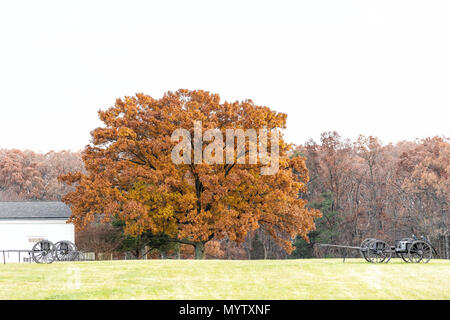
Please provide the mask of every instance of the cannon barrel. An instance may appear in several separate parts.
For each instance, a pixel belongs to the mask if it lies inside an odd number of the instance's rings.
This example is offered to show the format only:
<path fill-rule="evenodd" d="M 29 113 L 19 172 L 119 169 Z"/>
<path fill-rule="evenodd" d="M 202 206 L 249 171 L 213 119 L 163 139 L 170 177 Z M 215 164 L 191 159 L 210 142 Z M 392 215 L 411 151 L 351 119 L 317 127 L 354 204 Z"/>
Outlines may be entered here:
<path fill-rule="evenodd" d="M 328 247 L 334 247 L 350 249 L 365 250 L 367 250 L 367 248 L 365 248 L 354 246 L 339 245 L 331 244 L 316 244 L 317 246 Z"/>

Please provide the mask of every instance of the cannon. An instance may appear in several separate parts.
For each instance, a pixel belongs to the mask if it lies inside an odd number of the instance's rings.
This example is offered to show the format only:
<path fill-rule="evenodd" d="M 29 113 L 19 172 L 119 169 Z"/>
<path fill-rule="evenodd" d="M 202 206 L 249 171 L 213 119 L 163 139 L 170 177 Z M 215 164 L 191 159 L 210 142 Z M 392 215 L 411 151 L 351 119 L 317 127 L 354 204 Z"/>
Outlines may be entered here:
<path fill-rule="evenodd" d="M 345 261 L 346 254 L 348 249 L 355 249 L 360 251 L 361 255 L 367 262 L 374 263 L 386 263 L 390 261 L 393 255 L 399 257 L 404 261 L 408 263 L 428 263 L 437 253 L 431 244 L 428 237 L 423 236 L 419 239 L 413 235 L 411 238 L 403 238 L 396 241 L 394 246 L 390 246 L 384 241 L 373 238 L 366 239 L 361 243 L 360 247 L 330 244 L 317 244 L 318 246 L 325 247 L 336 247 L 345 249 L 344 260 Z"/>
<path fill-rule="evenodd" d="M 34 245 L 31 251 L 31 256 L 34 262 L 41 264 L 45 263 L 47 264 L 51 263 L 55 261 L 74 261 L 78 260 L 79 256 L 79 252 L 76 247 L 72 242 L 64 240 L 65 241 L 60 241 L 54 244 L 48 240 L 41 240 Z"/>

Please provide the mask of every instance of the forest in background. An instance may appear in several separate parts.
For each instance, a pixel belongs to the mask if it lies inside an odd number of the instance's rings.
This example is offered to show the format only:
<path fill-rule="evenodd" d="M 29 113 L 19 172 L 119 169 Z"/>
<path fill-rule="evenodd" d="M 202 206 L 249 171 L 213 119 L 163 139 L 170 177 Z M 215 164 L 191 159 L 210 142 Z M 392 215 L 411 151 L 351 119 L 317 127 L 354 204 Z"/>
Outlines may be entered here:
<path fill-rule="evenodd" d="M 316 230 L 309 234 L 310 244 L 299 238 L 295 240 L 296 251 L 289 255 L 273 241 L 269 235 L 261 228 L 248 235 L 246 241 L 239 245 L 229 240 L 212 241 L 207 244 L 206 258 L 237 259 L 276 259 L 332 256 L 339 253 L 329 249 L 317 249 L 314 243 L 337 243 L 357 245 L 365 238 L 379 238 L 391 243 L 400 238 L 416 235 L 428 235 L 435 244 L 441 236 L 448 234 L 449 216 L 448 210 L 450 189 L 450 142 L 448 138 L 437 136 L 415 141 L 402 141 L 395 144 L 384 144 L 376 137 L 362 135 L 355 141 L 342 138 L 337 132 L 324 132 L 318 142 L 311 140 L 293 147 L 292 156 L 305 156 L 310 178 L 307 193 L 299 196 L 308 200 L 309 206 L 320 210 L 324 215 L 316 221 Z M 42 153 L 30 151 L 0 149 L 0 201 L 47 200 L 60 200 L 71 188 L 58 180 L 60 175 L 83 170 L 83 163 L 80 153 L 67 151 Z M 93 225 L 77 233 L 77 245 L 83 250 L 113 255 L 125 253 L 139 258 L 145 255 L 164 258 L 172 256 L 186 258 L 193 255 L 192 247 L 161 242 L 149 242 L 144 237 L 134 238 L 123 235 L 120 226 L 102 225 Z"/>

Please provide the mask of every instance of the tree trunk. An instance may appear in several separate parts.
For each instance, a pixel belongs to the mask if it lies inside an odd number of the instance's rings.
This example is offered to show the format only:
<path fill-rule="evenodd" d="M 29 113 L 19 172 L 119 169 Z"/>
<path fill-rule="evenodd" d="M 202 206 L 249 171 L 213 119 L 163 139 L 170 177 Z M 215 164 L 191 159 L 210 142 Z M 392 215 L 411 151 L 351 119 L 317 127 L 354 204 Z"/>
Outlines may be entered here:
<path fill-rule="evenodd" d="M 205 248 L 204 247 L 204 242 L 197 242 L 194 244 L 195 250 L 195 259 L 204 259 Z"/>

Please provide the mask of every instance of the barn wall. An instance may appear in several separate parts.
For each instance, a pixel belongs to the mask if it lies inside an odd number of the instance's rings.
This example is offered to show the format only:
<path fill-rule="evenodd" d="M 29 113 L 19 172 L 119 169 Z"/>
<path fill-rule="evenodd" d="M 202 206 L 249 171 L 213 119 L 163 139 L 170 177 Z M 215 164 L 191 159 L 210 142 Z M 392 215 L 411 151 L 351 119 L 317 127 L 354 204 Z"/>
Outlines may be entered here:
<path fill-rule="evenodd" d="M 74 228 L 73 224 L 67 224 L 65 219 L 45 220 L 36 220 L 0 220 L 0 250 L 31 250 L 34 244 L 41 239 L 46 239 L 55 243 L 62 240 L 66 240 L 74 242 Z M 17 262 L 19 261 L 17 253 L 8 253 L 6 258 L 7 262 Z M 28 257 L 28 253 L 21 253 L 21 261 L 23 261 L 23 257 Z M 3 262 L 3 256 L 0 256 L 0 262 Z"/>

